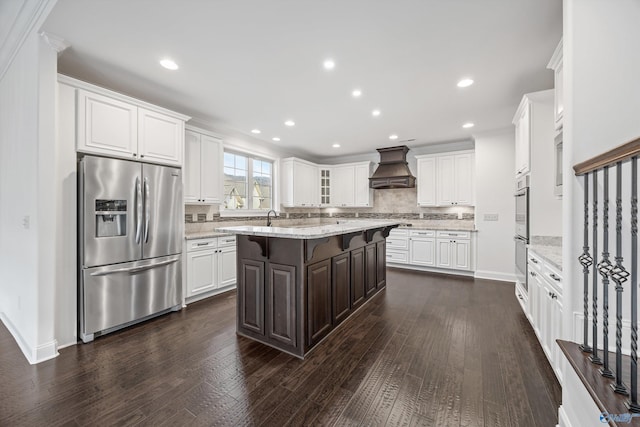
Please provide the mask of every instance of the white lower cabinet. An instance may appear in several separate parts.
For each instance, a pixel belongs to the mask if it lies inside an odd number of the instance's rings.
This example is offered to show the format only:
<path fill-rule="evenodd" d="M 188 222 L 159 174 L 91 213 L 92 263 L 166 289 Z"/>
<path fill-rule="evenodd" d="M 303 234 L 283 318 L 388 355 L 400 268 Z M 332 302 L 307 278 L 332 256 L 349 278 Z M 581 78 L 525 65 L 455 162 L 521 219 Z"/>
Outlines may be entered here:
<path fill-rule="evenodd" d="M 410 231 L 409 244 L 410 264 L 424 266 L 436 266 L 436 250 L 435 231 Z"/>
<path fill-rule="evenodd" d="M 186 272 L 186 290 L 185 297 L 188 303 L 215 294 L 219 291 L 226 290 L 236 284 L 236 255 L 235 236 L 193 240 L 187 241 Z"/>
<path fill-rule="evenodd" d="M 562 362 L 563 355 L 555 340 L 561 338 L 562 330 L 562 279 L 560 273 L 547 263 L 534 252 L 530 251 L 528 257 L 528 288 L 529 308 L 528 317 L 544 351 L 560 383 L 563 383 Z"/>
<path fill-rule="evenodd" d="M 462 231 L 446 231 L 393 229 L 387 239 L 387 263 L 392 265 L 403 264 L 408 266 L 465 271 L 472 271 L 472 247 L 471 233 Z"/>

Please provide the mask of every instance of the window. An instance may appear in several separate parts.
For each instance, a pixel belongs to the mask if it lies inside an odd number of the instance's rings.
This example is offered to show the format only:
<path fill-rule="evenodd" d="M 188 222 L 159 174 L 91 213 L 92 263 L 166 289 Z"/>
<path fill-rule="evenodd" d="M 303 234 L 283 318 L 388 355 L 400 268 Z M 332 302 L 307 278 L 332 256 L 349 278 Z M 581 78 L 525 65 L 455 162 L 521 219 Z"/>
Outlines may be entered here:
<path fill-rule="evenodd" d="M 237 210 L 241 209 L 254 210 L 272 210 L 273 198 L 273 162 L 265 159 L 250 157 L 246 155 L 229 152 L 224 152 L 224 208 L 228 210 Z"/>

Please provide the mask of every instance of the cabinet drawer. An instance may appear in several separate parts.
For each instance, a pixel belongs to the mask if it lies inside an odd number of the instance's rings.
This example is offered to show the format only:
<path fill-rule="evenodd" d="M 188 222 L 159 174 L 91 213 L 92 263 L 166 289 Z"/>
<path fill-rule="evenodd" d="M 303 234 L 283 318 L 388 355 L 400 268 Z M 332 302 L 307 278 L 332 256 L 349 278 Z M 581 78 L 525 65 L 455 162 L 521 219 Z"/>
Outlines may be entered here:
<path fill-rule="evenodd" d="M 407 264 L 408 262 L 408 253 L 406 252 L 389 250 L 388 246 L 387 248 L 386 257 L 386 261 L 389 263 L 398 263 Z"/>
<path fill-rule="evenodd" d="M 433 230 L 412 230 L 408 233 L 410 237 L 435 237 L 435 231 Z"/>
<path fill-rule="evenodd" d="M 209 249 L 217 247 L 217 238 L 211 238 L 207 239 L 201 239 L 189 241 L 187 247 L 187 252 L 191 252 L 201 250 Z"/>
<path fill-rule="evenodd" d="M 438 231 L 437 233 L 437 237 L 444 238 L 449 238 L 466 239 L 470 239 L 470 232 L 460 231 Z"/>
<path fill-rule="evenodd" d="M 387 245 L 387 249 L 391 250 L 395 249 L 400 250 L 407 250 L 408 248 L 408 241 L 406 237 L 394 237 L 390 236 L 386 239 Z"/>
<path fill-rule="evenodd" d="M 218 247 L 222 247 L 233 246 L 236 244 L 236 236 L 226 236 L 222 237 L 218 237 Z"/>
<path fill-rule="evenodd" d="M 390 231 L 389 237 L 405 237 L 409 235 L 409 230 L 403 229 L 399 229 L 395 228 Z"/>
<path fill-rule="evenodd" d="M 529 270 L 539 272 L 537 273 L 542 273 L 543 269 L 543 261 L 532 253 L 531 251 L 528 251 L 527 258 L 528 256 L 528 262 Z"/>

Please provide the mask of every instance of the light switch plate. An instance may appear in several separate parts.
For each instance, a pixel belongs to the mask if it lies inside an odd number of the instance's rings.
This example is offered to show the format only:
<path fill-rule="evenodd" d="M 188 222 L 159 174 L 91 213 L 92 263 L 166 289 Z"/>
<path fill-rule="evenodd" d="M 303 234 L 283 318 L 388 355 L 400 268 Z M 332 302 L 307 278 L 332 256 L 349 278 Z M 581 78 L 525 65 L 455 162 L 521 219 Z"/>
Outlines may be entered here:
<path fill-rule="evenodd" d="M 484 214 L 484 221 L 498 221 L 499 217 L 499 215 L 497 214 Z"/>

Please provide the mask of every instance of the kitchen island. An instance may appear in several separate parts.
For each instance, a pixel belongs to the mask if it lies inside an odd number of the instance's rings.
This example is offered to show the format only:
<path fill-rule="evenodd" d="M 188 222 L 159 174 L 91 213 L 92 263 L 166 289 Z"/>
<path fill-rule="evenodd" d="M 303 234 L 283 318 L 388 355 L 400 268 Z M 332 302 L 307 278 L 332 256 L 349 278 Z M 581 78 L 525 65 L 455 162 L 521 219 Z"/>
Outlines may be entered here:
<path fill-rule="evenodd" d="M 388 221 L 349 221 L 344 223 L 330 224 L 307 227 L 270 227 L 246 226 L 217 228 L 217 231 L 237 234 L 237 333 L 301 358 L 305 356 L 332 331 L 386 285 L 386 239 L 391 229 L 398 226 L 400 222 Z"/>

